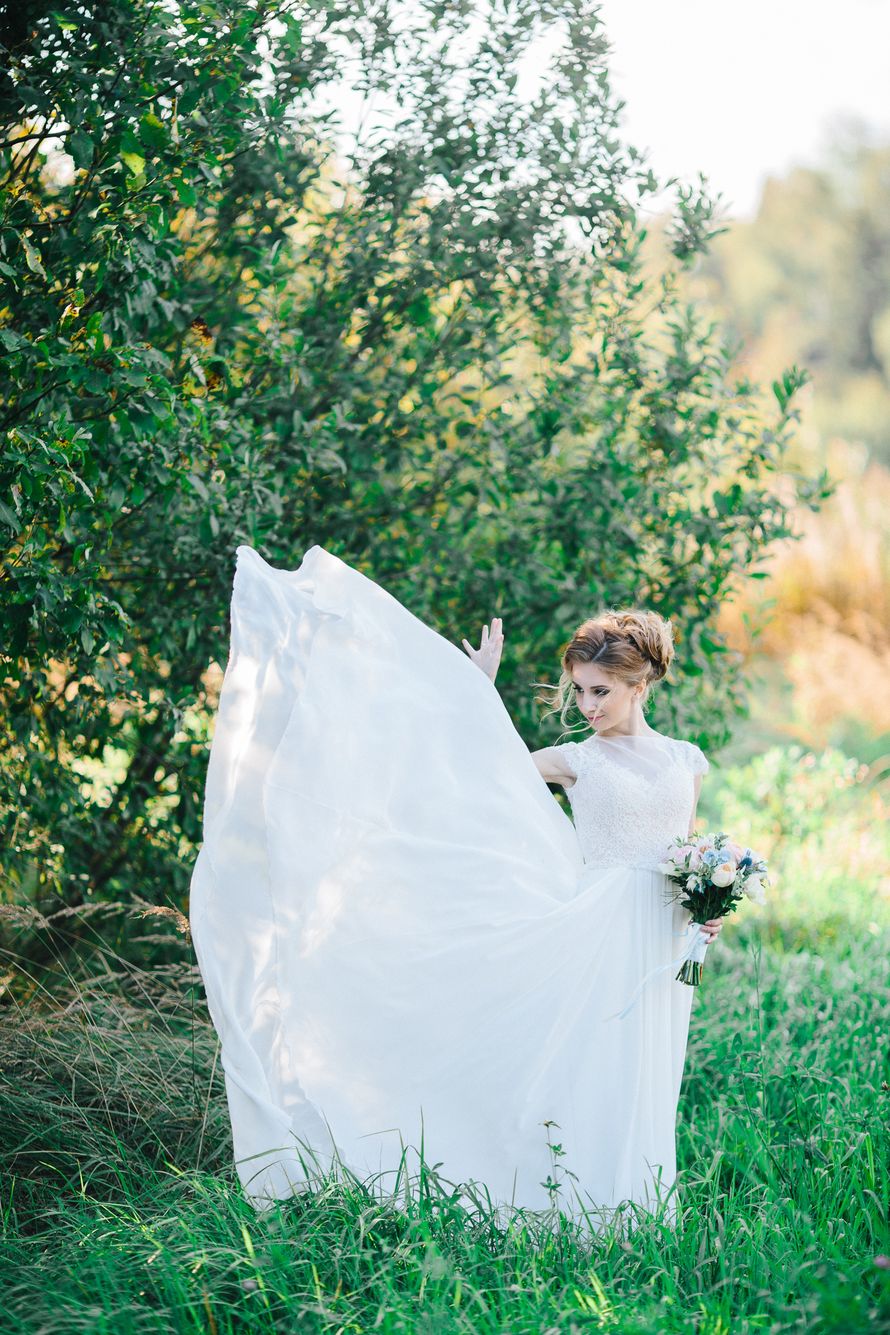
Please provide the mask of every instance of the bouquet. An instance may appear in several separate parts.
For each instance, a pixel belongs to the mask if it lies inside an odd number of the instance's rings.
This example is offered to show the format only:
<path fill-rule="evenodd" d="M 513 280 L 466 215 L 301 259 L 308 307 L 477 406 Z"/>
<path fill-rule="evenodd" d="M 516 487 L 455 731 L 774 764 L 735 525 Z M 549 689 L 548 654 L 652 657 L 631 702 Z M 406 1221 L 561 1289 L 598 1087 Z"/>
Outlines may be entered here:
<path fill-rule="evenodd" d="M 711 919 L 728 915 L 745 896 L 759 904 L 765 903 L 765 888 L 770 884 L 766 860 L 749 848 L 744 848 L 723 832 L 675 838 L 670 845 L 667 858 L 657 866 L 680 888 L 669 898 L 679 902 L 691 912 L 693 923 L 699 925 Z M 699 985 L 708 942 L 700 935 L 676 976 L 679 981 L 692 985 Z"/>

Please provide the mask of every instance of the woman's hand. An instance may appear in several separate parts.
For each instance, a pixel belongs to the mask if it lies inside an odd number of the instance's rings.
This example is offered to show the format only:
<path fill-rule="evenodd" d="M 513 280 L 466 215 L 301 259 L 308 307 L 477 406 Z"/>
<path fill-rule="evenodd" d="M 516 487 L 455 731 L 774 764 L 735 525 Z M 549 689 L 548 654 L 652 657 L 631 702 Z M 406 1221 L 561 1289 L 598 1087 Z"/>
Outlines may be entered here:
<path fill-rule="evenodd" d="M 466 639 L 462 640 L 463 647 L 475 664 L 494 682 L 500 661 L 504 641 L 501 618 L 494 618 L 491 623 L 483 626 L 480 648 L 475 650 Z"/>
<path fill-rule="evenodd" d="M 723 923 L 723 918 L 718 918 L 713 920 L 709 920 L 702 925 L 703 932 L 706 934 L 706 939 L 709 943 L 716 939 L 722 929 Z"/>

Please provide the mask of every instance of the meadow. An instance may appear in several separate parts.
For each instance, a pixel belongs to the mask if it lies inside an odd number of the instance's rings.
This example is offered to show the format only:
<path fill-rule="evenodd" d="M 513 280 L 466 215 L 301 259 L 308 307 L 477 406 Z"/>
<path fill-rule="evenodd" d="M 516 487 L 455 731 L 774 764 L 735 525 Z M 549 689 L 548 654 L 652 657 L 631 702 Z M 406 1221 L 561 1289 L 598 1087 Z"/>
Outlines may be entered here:
<path fill-rule="evenodd" d="M 599 1330 L 656 1335 L 744 1335 L 748 1332 L 858 1332 L 890 1330 L 888 1059 L 890 912 L 887 805 L 879 773 L 836 752 L 776 747 L 746 764 L 713 772 L 699 827 L 743 830 L 772 858 L 775 880 L 766 907 L 743 906 L 708 953 L 705 980 L 695 1000 L 678 1121 L 679 1218 L 674 1229 L 654 1217 L 595 1237 L 561 1213 L 498 1215 L 484 1203 L 463 1203 L 433 1169 L 407 1176 L 397 1205 L 343 1174 L 259 1216 L 244 1199 L 235 1180 L 216 1037 L 208 1020 L 183 918 L 127 909 L 142 933 L 146 955 L 166 941 L 166 962 L 140 965 L 136 937 L 127 954 L 115 953 L 101 919 L 116 908 L 96 905 L 91 977 L 69 961 L 35 979 L 30 997 L 5 1006 L 1 1043 L 3 1329 L 37 1335 L 128 1335 L 146 1332 L 416 1332 L 553 1333 Z"/>
<path fill-rule="evenodd" d="M 392 22 L 392 5 L 108 0 L 96 6 L 10 6 L 0 65 L 0 389 L 5 437 L 0 475 L 0 1215 L 0 1335 L 152 1335 L 163 1332 L 641 1333 L 890 1332 L 888 1181 L 890 878 L 888 803 L 890 269 L 887 265 L 887 145 L 862 140 L 832 164 L 771 180 L 756 221 L 727 229 L 704 180 L 655 216 L 661 183 L 633 145 L 623 143 L 600 14 L 575 0 L 492 5 L 420 4 L 410 33 Z M 501 1216 L 460 1199 L 432 1168 L 408 1179 L 397 1203 L 343 1177 L 257 1216 L 234 1176 L 223 1075 L 183 912 L 201 825 L 208 742 L 228 645 L 233 552 L 244 541 L 285 569 L 315 540 L 369 574 L 455 643 L 484 616 L 507 616 L 512 647 L 497 683 L 523 737 L 538 735 L 530 682 L 556 662 L 561 639 L 595 608 L 632 602 L 670 613 L 681 649 L 663 728 L 700 741 L 712 758 L 698 824 L 743 838 L 771 859 L 776 881 L 762 910 L 746 904 L 711 949 L 694 1007 L 678 1118 L 679 1220 L 591 1237 L 560 1214 Z M 345 85 L 402 110 L 343 138 L 332 111 Z M 543 78 L 532 101 L 517 76 L 530 57 Z M 542 60 L 533 45 L 549 31 L 561 39 Z"/>

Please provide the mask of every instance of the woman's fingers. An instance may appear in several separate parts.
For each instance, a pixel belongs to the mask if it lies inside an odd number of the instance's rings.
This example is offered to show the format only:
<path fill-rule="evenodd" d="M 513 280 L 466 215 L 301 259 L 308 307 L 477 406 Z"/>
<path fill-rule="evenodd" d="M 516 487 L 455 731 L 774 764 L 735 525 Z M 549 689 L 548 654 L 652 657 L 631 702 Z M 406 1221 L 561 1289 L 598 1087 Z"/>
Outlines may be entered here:
<path fill-rule="evenodd" d="M 491 623 L 486 623 L 482 626 L 480 645 L 479 649 L 474 648 L 465 637 L 460 642 L 471 657 L 488 652 L 499 652 L 503 644 L 502 622 L 501 618 L 494 618 Z"/>
<path fill-rule="evenodd" d="M 708 941 L 713 941 L 722 929 L 723 924 L 721 919 L 707 920 L 702 926 Z"/>

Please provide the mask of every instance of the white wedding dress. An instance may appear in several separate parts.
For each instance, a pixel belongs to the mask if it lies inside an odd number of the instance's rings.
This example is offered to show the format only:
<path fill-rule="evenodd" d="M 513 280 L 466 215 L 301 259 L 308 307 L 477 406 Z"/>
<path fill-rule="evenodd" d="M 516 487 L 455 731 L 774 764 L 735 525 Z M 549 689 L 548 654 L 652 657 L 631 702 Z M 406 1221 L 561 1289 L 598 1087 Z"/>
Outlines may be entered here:
<path fill-rule="evenodd" d="M 237 1168 L 246 1193 L 258 1210 L 292 1194 L 337 1160 L 383 1193 L 419 1170 L 418 1153 L 449 1183 L 466 1185 L 496 1206 L 550 1207 L 606 1221 L 626 1202 L 676 1215 L 675 1121 L 694 989 L 674 978 L 697 933 L 688 912 L 666 898 L 669 881 L 657 868 L 673 835 L 686 835 L 694 801 L 693 775 L 709 765 L 697 746 L 661 735 L 568 742 L 563 748 L 578 778 L 568 789 L 574 824 L 540 776 L 493 683 L 460 649 L 419 620 L 377 584 L 317 544 L 294 571 L 272 567 L 244 544 L 238 547 L 231 610 L 231 644 L 209 759 L 202 844 L 191 882 L 191 929 L 213 1023 L 219 1033 Z"/>

